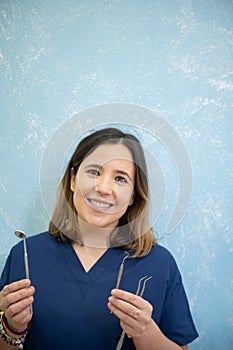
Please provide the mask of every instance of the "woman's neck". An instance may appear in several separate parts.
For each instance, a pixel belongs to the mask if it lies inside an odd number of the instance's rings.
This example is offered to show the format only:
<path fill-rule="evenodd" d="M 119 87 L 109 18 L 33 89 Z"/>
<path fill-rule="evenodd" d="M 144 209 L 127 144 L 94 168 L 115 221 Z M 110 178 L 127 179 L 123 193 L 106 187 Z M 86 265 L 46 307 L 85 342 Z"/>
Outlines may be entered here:
<path fill-rule="evenodd" d="M 105 228 L 93 226 L 86 223 L 80 220 L 79 221 L 79 234 L 83 246 L 93 248 L 104 249 L 106 250 L 110 245 L 110 239 L 111 235 L 115 229 L 116 228 Z"/>

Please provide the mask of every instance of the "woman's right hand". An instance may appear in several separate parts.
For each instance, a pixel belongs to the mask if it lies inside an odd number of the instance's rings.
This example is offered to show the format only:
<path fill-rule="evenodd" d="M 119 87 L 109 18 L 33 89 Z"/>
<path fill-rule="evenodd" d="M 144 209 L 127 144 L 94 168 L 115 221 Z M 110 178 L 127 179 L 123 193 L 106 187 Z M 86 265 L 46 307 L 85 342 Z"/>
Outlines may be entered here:
<path fill-rule="evenodd" d="M 5 316 L 13 329 L 18 330 L 22 330 L 26 328 L 32 317 L 31 309 L 31 305 L 34 299 L 33 296 L 35 292 L 35 288 L 31 284 L 30 280 L 26 279 L 21 280 L 5 286 L 0 293 L 0 310 L 4 311 Z"/>

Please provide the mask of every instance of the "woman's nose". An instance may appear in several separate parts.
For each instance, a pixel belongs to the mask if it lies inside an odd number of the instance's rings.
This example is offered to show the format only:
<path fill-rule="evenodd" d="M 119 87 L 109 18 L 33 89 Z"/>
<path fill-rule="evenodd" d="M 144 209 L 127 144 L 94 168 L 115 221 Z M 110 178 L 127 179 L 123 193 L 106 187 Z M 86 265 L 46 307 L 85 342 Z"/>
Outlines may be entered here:
<path fill-rule="evenodd" d="M 95 184 L 95 191 L 103 195 L 107 194 L 109 195 L 114 193 L 114 189 L 115 185 L 112 182 L 112 181 L 107 178 L 102 177 L 97 180 Z"/>

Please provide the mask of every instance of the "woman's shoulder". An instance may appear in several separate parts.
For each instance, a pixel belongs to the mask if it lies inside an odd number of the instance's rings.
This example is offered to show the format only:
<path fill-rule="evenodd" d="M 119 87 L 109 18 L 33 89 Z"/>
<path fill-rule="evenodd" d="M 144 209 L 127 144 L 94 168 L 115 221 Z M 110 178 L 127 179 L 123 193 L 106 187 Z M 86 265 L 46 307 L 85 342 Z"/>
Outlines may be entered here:
<path fill-rule="evenodd" d="M 27 238 L 27 242 L 30 244 L 33 243 L 35 244 L 41 242 L 50 242 L 54 240 L 54 239 L 49 232 L 50 231 L 43 231 L 45 232 L 38 233 L 33 235 L 33 234 L 28 236 Z"/>
<path fill-rule="evenodd" d="M 166 269 L 166 270 L 171 272 L 172 271 L 178 270 L 178 267 L 175 259 L 173 255 L 168 248 L 167 248 L 162 245 L 157 243 L 152 248 L 150 252 L 146 257 L 145 255 L 145 260 L 147 260 L 149 264 L 154 264 L 159 269 Z"/>
<path fill-rule="evenodd" d="M 169 259 L 173 258 L 173 257 L 172 253 L 167 249 L 169 248 L 167 248 L 162 245 L 158 243 L 156 243 L 152 248 L 149 254 L 149 255 L 158 257 L 159 256 L 161 258 L 165 259 Z"/>
<path fill-rule="evenodd" d="M 47 246 L 52 246 L 56 245 L 57 240 L 53 237 L 52 237 L 48 231 L 45 231 L 43 232 L 29 236 L 26 239 L 27 248 L 30 249 L 38 249 L 42 247 L 42 245 L 44 249 Z M 17 251 L 21 246 L 23 242 L 21 241 L 19 241 L 12 249 L 13 251 Z"/>

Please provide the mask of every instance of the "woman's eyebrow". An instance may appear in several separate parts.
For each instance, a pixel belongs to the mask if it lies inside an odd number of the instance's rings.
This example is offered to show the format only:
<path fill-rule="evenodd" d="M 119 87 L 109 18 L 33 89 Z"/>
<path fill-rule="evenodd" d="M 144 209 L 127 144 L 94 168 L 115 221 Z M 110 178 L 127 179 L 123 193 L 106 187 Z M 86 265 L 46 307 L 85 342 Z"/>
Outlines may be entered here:
<path fill-rule="evenodd" d="M 89 164 L 85 166 L 85 169 L 89 168 L 92 167 L 90 168 L 102 169 L 102 166 L 101 166 L 97 164 Z"/>

